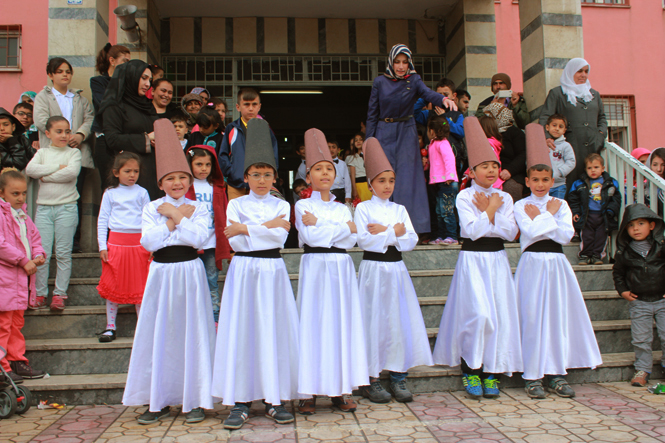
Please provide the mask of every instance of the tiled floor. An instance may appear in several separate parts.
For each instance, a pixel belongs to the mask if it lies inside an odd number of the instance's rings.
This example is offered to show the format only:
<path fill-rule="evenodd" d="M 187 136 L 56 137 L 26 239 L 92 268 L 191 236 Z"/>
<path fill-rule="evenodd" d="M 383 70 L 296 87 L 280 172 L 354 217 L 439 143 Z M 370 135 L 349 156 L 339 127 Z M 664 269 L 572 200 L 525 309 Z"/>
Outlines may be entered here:
<path fill-rule="evenodd" d="M 230 409 L 222 406 L 206 413 L 206 421 L 190 426 L 184 422 L 184 416 L 175 409 L 170 416 L 153 425 L 141 426 L 135 420 L 143 408 L 116 406 L 79 406 L 58 410 L 40 410 L 33 408 L 24 416 L 16 416 L 0 422 L 0 441 L 23 442 L 27 441 L 72 443 L 86 441 L 111 442 L 299 442 L 416 442 L 420 443 L 451 442 L 611 442 L 665 442 L 665 395 L 659 396 L 648 393 L 645 388 L 635 388 L 624 382 L 615 383 L 576 385 L 577 398 L 563 399 L 552 395 L 544 400 L 530 400 L 520 388 L 505 389 L 499 399 L 478 401 L 467 399 L 463 392 L 441 393 L 417 395 L 411 404 L 393 403 L 382 405 L 373 404 L 364 399 L 358 399 L 358 409 L 354 414 L 343 413 L 332 407 L 328 399 L 318 399 L 316 414 L 308 417 L 296 414 L 295 424 L 278 425 L 264 416 L 262 405 L 255 401 L 249 421 L 241 430 L 231 432 L 223 429 L 222 423 Z"/>

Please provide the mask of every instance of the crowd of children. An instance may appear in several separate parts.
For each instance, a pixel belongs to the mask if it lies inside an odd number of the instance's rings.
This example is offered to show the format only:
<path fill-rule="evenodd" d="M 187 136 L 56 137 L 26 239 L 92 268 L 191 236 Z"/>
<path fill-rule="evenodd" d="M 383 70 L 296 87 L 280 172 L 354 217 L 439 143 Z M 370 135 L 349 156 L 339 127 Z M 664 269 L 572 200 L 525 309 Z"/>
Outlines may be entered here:
<path fill-rule="evenodd" d="M 295 419 L 284 403 L 297 399 L 299 414 L 315 414 L 317 397 L 326 396 L 344 413 L 358 408 L 350 395 L 357 389 L 372 402 L 413 401 L 406 381 L 411 367 L 438 364 L 461 368 L 463 385 L 470 397 L 498 397 L 501 374 L 522 373 L 528 397 L 544 399 L 546 388 L 564 398 L 576 395 L 564 377 L 570 368 L 596 368 L 602 360 L 580 288 L 562 248 L 577 235 L 580 239 L 579 265 L 604 264 L 609 235 L 618 228 L 622 194 L 618 181 L 606 172 L 603 158 L 597 153 L 578 160 L 564 136 L 568 124 L 564 115 L 550 115 L 544 128 L 535 122 L 517 130 L 513 111 L 491 101 L 480 118 L 464 116 L 470 96 L 445 78 L 431 92 L 416 73 L 408 48 L 398 44 L 391 50 L 387 72 L 374 82 L 366 132 L 353 136 L 346 159 L 339 159 L 340 144 L 317 129 L 309 129 L 297 151 L 301 159 L 293 182 L 296 203 L 292 207 L 275 188 L 279 178 L 277 141 L 267 121 L 260 116 L 261 98 L 255 89 L 241 88 L 235 106 L 241 117 L 224 127 L 227 104 L 200 87 L 183 96 L 180 108 L 155 121 L 154 133 L 146 134 L 146 145 L 154 146 L 157 184 L 166 196 L 150 201 L 147 190 L 137 184 L 142 168 L 141 156 L 125 150 L 112 158 L 99 213 L 97 231 L 102 273 L 97 290 L 106 303 L 107 325 L 98 335 L 100 343 L 116 340 L 119 304 L 134 304 L 138 320 L 122 404 L 149 406 L 138 418 L 140 424 L 155 423 L 180 404 L 189 424 L 201 421 L 216 401 L 232 407 L 223 427 L 238 430 L 249 418 L 252 401 L 264 401 L 266 415 L 282 425 Z M 1 363 L 12 379 L 43 377 L 45 373 L 28 365 L 22 333 L 24 309 L 47 309 L 49 265 L 54 252 L 57 269 L 50 310 L 65 310 L 85 168 L 93 168 L 89 139 L 94 112 L 80 91 L 68 89 L 74 69 L 64 58 L 53 58 L 46 69 L 53 85 L 36 94 L 24 93 L 11 113 L 0 107 L 0 265 L 0 345 L 9 351 Z M 660 216 L 639 203 L 626 208 L 618 234 L 613 276 L 617 291 L 628 301 L 636 359 L 633 385 L 645 386 L 652 368 L 653 321 L 665 331 L 662 192 L 657 197 Z M 432 352 L 417 296 L 401 254 L 415 249 L 428 225 L 430 202 L 434 215 L 430 245 L 462 245 Z M 281 252 L 291 234 L 303 250 L 295 298 Z M 657 176 L 665 177 L 665 147 L 650 151 L 637 148 L 632 154 Z M 504 243 L 519 241 L 522 253 L 513 277 Z M 364 251 L 358 275 L 347 250 L 357 245 Z M 566 178 L 582 160 L 585 172 L 567 188 Z M 29 180 L 35 181 L 34 224 L 31 219 Z M 426 126 L 420 151 L 415 121 Z M 221 291 L 218 272 L 230 261 Z M 509 169 L 506 154 L 525 171 Z M 380 382 L 381 371 L 388 371 L 389 385 Z"/>

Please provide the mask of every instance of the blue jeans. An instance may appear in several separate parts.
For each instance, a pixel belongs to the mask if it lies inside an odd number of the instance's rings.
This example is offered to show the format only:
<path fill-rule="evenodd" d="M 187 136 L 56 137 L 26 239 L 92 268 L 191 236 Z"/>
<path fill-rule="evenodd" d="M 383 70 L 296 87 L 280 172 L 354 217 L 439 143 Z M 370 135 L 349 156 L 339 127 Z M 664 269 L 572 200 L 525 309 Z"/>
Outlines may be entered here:
<path fill-rule="evenodd" d="M 436 237 L 444 239 L 449 237 L 453 239 L 457 240 L 458 236 L 458 224 L 455 212 L 455 202 L 459 187 L 458 182 L 451 182 L 449 186 L 444 183 L 437 183 L 436 198 L 436 211 L 438 226 Z"/>
<path fill-rule="evenodd" d="M 203 261 L 210 291 L 213 310 L 214 320 L 217 323 L 219 319 L 220 304 L 219 287 L 218 281 L 219 271 L 215 262 L 215 248 L 205 249 L 203 254 L 198 257 Z"/>
<path fill-rule="evenodd" d="M 549 195 L 556 198 L 563 199 L 565 198 L 566 191 L 567 189 L 565 184 L 564 184 L 557 187 L 554 187 L 549 190 Z"/>
<path fill-rule="evenodd" d="M 71 272 L 71 259 L 73 239 L 78 222 L 78 211 L 76 202 L 68 204 L 48 206 L 44 205 L 38 205 L 34 222 L 41 236 L 42 246 L 46 254 L 46 261 L 44 265 L 37 268 L 36 279 L 36 291 L 38 296 L 48 297 L 48 281 L 50 261 L 54 246 L 57 260 L 57 270 L 53 294 L 66 298 Z"/>

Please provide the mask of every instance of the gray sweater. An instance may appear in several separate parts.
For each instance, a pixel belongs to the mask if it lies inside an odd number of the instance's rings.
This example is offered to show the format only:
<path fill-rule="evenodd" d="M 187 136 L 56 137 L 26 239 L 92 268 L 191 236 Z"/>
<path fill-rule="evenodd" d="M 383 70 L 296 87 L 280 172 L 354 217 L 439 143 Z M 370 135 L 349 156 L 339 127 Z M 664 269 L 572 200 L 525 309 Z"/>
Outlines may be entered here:
<path fill-rule="evenodd" d="M 575 169 L 576 163 L 575 153 L 571 145 L 566 140 L 564 135 L 555 140 L 555 150 L 550 150 L 549 154 L 552 166 L 553 172 L 554 183 L 552 187 L 558 187 L 566 184 L 566 176 L 570 174 Z"/>

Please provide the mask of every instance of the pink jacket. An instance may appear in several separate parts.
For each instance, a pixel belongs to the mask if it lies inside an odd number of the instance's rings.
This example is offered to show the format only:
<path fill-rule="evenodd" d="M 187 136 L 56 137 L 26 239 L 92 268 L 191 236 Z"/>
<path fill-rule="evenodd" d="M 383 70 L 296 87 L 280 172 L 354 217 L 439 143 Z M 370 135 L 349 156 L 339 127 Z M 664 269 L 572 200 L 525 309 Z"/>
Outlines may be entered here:
<path fill-rule="evenodd" d="M 428 149 L 430 165 L 430 184 L 441 183 L 451 180 L 457 183 L 458 179 L 456 168 L 456 160 L 451 146 L 448 140 L 444 139 L 445 140 L 432 140 Z"/>
<path fill-rule="evenodd" d="M 36 295 L 34 275 L 29 278 L 23 267 L 32 257 L 27 257 L 20 235 L 20 229 L 11 212 L 11 205 L 0 199 L 0 311 L 27 310 L 29 298 L 34 304 Z M 25 221 L 28 239 L 33 257 L 40 255 L 46 256 L 41 244 L 41 237 L 31 218 L 27 217 Z M 28 210 L 24 204 L 23 211 Z"/>

